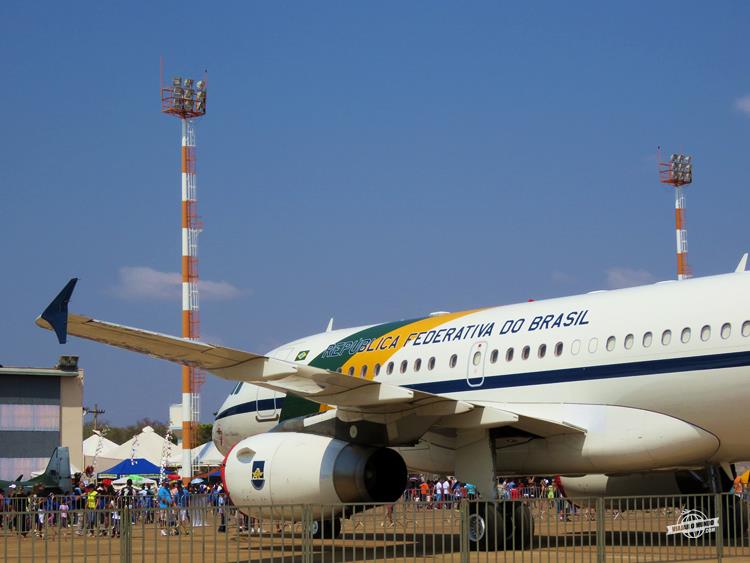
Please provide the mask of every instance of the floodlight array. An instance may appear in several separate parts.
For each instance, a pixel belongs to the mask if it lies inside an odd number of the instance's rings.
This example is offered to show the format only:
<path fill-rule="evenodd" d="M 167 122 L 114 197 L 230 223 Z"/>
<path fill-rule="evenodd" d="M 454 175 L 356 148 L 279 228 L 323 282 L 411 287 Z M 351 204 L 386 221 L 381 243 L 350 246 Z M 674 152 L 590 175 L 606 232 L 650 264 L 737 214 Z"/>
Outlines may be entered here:
<path fill-rule="evenodd" d="M 672 180 L 673 180 L 681 185 L 692 183 L 692 170 L 691 157 L 687 155 L 677 154 L 672 154 L 670 158 L 669 168 Z"/>
<path fill-rule="evenodd" d="M 174 77 L 172 80 L 171 95 L 172 93 L 172 105 L 175 110 L 200 114 L 204 114 L 206 110 L 206 84 L 205 80 L 198 80 L 197 82 L 190 78 Z"/>

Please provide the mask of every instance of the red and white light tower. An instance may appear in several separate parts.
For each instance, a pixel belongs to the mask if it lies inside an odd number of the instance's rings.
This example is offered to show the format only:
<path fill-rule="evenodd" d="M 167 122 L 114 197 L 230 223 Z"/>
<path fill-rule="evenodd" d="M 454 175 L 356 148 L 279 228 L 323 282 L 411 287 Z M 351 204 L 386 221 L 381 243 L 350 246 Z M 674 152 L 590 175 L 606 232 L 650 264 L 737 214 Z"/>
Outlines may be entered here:
<path fill-rule="evenodd" d="M 692 170 L 691 157 L 683 154 L 672 154 L 669 162 L 659 162 L 659 172 L 660 182 L 672 185 L 675 190 L 675 212 L 677 255 L 677 275 L 679 281 L 693 276 L 687 261 L 687 231 L 685 223 L 685 199 L 683 191 L 683 187 L 692 183 Z"/>
<path fill-rule="evenodd" d="M 182 265 L 182 334 L 184 338 L 197 340 L 199 336 L 198 240 L 201 229 L 197 214 L 196 151 L 194 120 L 206 114 L 206 79 L 195 81 L 189 78 L 174 77 L 170 86 L 165 88 L 162 77 L 161 93 L 162 113 L 178 117 L 181 121 L 182 138 L 181 149 L 182 184 L 181 213 Z M 199 420 L 200 410 L 200 387 L 204 379 L 203 375 L 197 368 L 182 366 L 182 445 L 183 449 L 181 477 L 192 478 L 193 472 L 191 449 L 193 445 L 193 432 Z"/>

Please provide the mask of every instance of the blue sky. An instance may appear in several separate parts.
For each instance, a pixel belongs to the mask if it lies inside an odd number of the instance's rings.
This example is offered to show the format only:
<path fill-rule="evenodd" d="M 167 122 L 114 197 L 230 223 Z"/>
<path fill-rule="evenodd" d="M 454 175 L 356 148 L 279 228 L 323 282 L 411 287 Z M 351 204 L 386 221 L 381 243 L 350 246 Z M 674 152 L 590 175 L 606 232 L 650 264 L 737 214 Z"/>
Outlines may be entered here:
<path fill-rule="evenodd" d="M 103 319 L 179 335 L 180 204 L 179 122 L 159 113 L 159 56 L 164 57 L 167 76 L 209 73 L 208 115 L 197 124 L 199 210 L 206 228 L 200 238 L 200 269 L 203 280 L 202 331 L 206 340 L 259 352 L 324 328 L 331 315 L 337 327 L 412 317 L 436 310 L 452 310 L 564 295 L 675 277 L 673 194 L 657 182 L 656 147 L 694 155 L 694 184 L 687 189 L 689 258 L 696 276 L 730 271 L 750 245 L 747 229 L 750 80 L 747 64 L 750 4 L 743 2 L 611 2 L 549 3 L 431 2 L 333 2 L 141 3 L 3 2 L 0 6 L 3 117 L 0 138 L 0 194 L 2 250 L 0 364 L 52 366 L 60 354 L 78 354 L 86 371 L 85 403 L 103 405 L 111 422 L 127 423 L 144 416 L 166 420 L 168 404 L 179 400 L 180 367 L 76 339 L 63 347 L 32 321 L 70 276 L 81 278 L 71 309 Z M 203 392 L 203 417 L 208 420 L 232 385 L 209 376 Z"/>

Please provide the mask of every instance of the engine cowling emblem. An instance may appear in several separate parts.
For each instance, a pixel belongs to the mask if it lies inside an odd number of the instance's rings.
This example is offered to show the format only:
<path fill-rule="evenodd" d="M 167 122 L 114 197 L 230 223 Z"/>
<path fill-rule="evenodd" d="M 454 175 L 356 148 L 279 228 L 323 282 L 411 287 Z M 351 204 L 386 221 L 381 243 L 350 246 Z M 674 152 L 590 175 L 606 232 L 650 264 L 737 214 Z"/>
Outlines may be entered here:
<path fill-rule="evenodd" d="M 256 461 L 254 460 L 252 464 L 251 475 L 251 483 L 253 487 L 257 490 L 261 490 L 265 483 L 265 461 Z"/>

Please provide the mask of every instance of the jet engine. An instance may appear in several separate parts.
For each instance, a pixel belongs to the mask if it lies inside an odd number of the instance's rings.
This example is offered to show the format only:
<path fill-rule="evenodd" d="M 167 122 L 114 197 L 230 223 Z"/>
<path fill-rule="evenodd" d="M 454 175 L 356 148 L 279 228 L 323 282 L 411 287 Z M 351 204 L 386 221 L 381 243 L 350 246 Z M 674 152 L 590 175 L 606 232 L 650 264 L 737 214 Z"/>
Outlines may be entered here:
<path fill-rule="evenodd" d="M 225 488 L 234 504 L 239 507 L 254 507 L 309 504 L 318 506 L 314 511 L 325 511 L 325 505 L 341 503 L 359 503 L 392 502 L 399 498 L 406 486 L 407 470 L 402 457 L 392 449 L 360 446 L 328 437 L 292 432 L 273 432 L 256 435 L 240 441 L 230 450 L 226 458 L 223 476 Z"/>
<path fill-rule="evenodd" d="M 704 494 L 711 492 L 710 477 L 704 469 L 698 470 L 656 471 L 618 475 L 591 474 L 578 477 L 561 477 L 560 481 L 566 497 L 573 499 L 578 498 L 606 496 L 611 497 L 667 495 Z M 731 482 L 722 469 L 717 466 L 716 473 L 721 480 L 720 486 L 722 491 L 728 490 Z"/>

